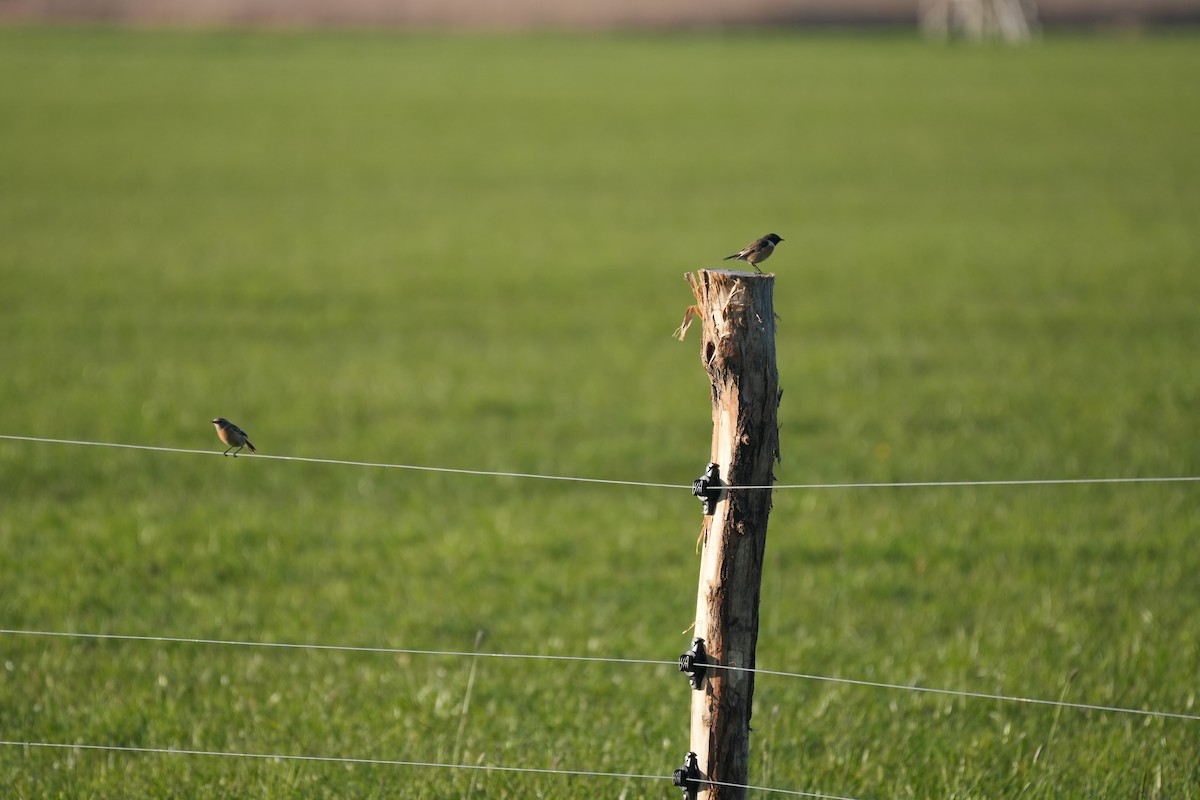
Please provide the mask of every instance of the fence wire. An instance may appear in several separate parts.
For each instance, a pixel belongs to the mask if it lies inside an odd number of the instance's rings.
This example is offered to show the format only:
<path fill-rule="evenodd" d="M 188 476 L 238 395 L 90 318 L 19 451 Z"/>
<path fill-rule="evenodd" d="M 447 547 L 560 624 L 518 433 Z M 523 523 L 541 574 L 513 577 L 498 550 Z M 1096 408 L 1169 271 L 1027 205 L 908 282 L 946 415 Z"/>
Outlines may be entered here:
<path fill-rule="evenodd" d="M 672 780 L 672 776 L 646 774 L 474 764 L 460 764 L 351 757 L 263 753 L 242 753 L 207 750 L 92 744 L 0 740 L 0 746 L 51 749 L 64 749 L 188 756 L 200 756 L 289 761 L 326 762 L 433 769 L 469 770 L 631 780 Z M 406 655 L 654 665 L 678 665 L 674 660 L 543 654 L 530 654 L 248 641 L 204 638 L 0 629 L 0 634 L 102 640 L 132 641 Z M 742 671 L 764 675 L 882 689 L 1101 712 L 1198 721 L 1200 715 L 928 687 L 755 668 L 710 664 L 713 670 Z M 1200 476 L 1124 477 L 815 483 L 727 486 L 722 490 L 809 490 L 1173 483 L 1200 482 Z M 691 490 L 693 484 L 623 480 L 518 472 L 281 455 L 243 453 L 242 458 L 491 477 L 639 487 Z M 219 451 L 158 446 L 0 434 L 2 440 L 198 455 L 217 455 Z M 701 784 L 823 800 L 856 800 L 838 795 L 702 780 Z"/>
<path fill-rule="evenodd" d="M 722 491 L 777 490 L 807 490 L 1013 486 L 1131 484 L 1200 482 L 1200 476 L 1117 476 L 1119 477 L 1004 479 L 880 482 L 783 483 L 759 485 L 721 486 Z M 269 460 L 464 475 L 669 489 L 691 490 L 694 484 L 625 480 L 507 471 L 447 467 L 256 453 L 241 453 L 240 458 Z M 0 434 L 2 440 L 68 445 L 103 447 L 142 451 L 200 455 L 224 455 L 219 451 L 120 443 Z"/>
<path fill-rule="evenodd" d="M 673 776 L 629 772 L 625 773 L 551 768 L 538 768 L 483 764 L 462 764 L 353 757 L 247 752 L 237 752 L 157 747 L 5 740 L 0 740 L 0 746 L 51 749 L 80 750 L 142 754 L 221 757 L 281 761 L 294 761 L 457 770 L 633 780 L 673 781 Z M 730 787 L 776 794 L 814 798 L 818 800 L 857 800 L 844 796 L 701 779 L 697 782 L 703 785 Z"/>
<path fill-rule="evenodd" d="M 398 648 L 366 646 L 261 642 L 251 641 L 142 635 L 0 629 L 0 635 L 14 635 L 101 640 L 133 641 L 226 646 L 412 655 L 436 657 L 507 659 L 618 664 L 632 665 L 679 666 L 678 660 L 547 654 L 508 653 Z M 712 670 L 747 672 L 762 675 L 890 690 L 1103 712 L 1200 721 L 1200 714 L 1162 711 L 1035 698 L 854 679 L 759 668 L 750 668 L 731 665 L 706 664 Z"/>

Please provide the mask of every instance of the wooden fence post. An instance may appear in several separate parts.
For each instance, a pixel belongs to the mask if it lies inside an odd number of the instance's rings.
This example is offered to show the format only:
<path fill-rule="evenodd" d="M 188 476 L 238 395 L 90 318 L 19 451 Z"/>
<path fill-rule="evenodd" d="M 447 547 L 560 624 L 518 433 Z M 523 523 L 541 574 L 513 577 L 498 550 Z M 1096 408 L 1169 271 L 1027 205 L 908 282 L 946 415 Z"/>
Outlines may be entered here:
<path fill-rule="evenodd" d="M 718 464 L 721 486 L 772 486 L 774 464 L 779 458 L 778 408 L 780 397 L 775 349 L 776 320 L 773 305 L 774 275 L 717 270 L 702 270 L 686 276 L 697 299 L 696 313 L 702 324 L 701 360 L 710 377 L 713 423 L 711 462 Z M 771 498 L 770 488 L 723 491 L 710 516 L 705 517 L 694 636 L 704 640 L 710 665 L 754 668 L 758 631 L 762 568 Z M 748 784 L 749 739 L 754 683 L 753 672 L 710 668 L 701 688 L 692 692 L 690 749 L 697 755 L 702 781 Z M 700 783 L 709 800 L 745 798 L 745 789 Z"/>

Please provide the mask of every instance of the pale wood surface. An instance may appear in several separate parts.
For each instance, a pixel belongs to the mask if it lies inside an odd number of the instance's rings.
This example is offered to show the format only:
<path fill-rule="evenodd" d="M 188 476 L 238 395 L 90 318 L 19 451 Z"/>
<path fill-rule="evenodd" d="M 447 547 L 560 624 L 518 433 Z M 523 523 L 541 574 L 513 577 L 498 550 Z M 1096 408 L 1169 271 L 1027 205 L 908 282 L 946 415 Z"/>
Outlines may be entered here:
<path fill-rule="evenodd" d="M 724 270 L 701 271 L 687 276 L 696 296 L 701 326 L 701 359 L 711 381 L 713 424 L 711 460 L 719 465 L 723 486 L 770 486 L 773 482 L 773 468 L 779 454 L 777 412 L 780 396 L 775 350 L 776 319 L 773 308 L 774 276 Z M 771 500 L 770 489 L 736 490 L 725 492 L 712 517 L 706 519 L 698 591 L 695 635 L 704 639 L 711 662 L 727 666 L 755 667 L 761 578 Z M 711 780 L 748 784 L 749 731 L 754 685 L 753 673 L 711 669 L 703 690 L 692 692 L 691 749 L 698 754 L 701 772 Z M 706 798 L 744 798 L 744 791 L 712 786 Z"/>

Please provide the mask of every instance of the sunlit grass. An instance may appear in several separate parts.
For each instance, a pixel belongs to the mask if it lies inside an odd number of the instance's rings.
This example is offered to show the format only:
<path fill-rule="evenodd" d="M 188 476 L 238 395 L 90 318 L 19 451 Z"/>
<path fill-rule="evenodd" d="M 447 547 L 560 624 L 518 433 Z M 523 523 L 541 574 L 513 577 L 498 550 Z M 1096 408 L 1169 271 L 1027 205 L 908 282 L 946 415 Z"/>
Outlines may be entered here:
<path fill-rule="evenodd" d="M 902 37 L 708 36 L 526 37 L 7 29 L 0 30 L 0 433 L 218 449 L 209 418 L 230 417 L 268 453 L 689 484 L 709 455 L 709 395 L 694 343 L 669 338 L 691 296 L 681 277 L 772 229 L 786 238 L 774 259 L 783 399 L 781 483 L 1200 475 L 1197 416 L 1200 405 L 1200 95 L 1195 37 L 1053 38 L 1024 49 L 935 47 Z M 673 659 L 686 648 L 694 607 L 699 503 L 681 492 L 0 442 L 0 628 L 471 651 L 480 630 L 486 651 Z M 776 493 L 765 567 L 759 664 L 773 670 L 1197 714 L 1200 507 L 1194 485 L 796 491 Z M 0 739 L 670 774 L 687 749 L 688 684 L 671 666 L 585 666 L 480 660 L 461 738 L 469 659 L 0 636 Z M 752 782 L 859 797 L 1186 797 L 1200 790 L 1198 723 L 944 697 L 764 676 L 756 683 Z M 3 788 L 14 796 L 664 796 L 663 783 L 0 747 Z"/>

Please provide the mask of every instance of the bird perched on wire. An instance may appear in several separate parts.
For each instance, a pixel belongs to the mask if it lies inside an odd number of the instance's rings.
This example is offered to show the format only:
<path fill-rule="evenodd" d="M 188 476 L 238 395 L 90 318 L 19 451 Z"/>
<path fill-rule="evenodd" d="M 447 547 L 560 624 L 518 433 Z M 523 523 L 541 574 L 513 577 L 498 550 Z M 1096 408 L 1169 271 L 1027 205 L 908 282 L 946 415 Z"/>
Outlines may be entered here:
<path fill-rule="evenodd" d="M 244 448 L 248 448 L 251 453 L 257 453 L 256 448 L 250 441 L 245 431 L 224 418 L 215 418 L 210 421 L 216 428 L 217 434 L 221 441 L 228 446 L 223 455 L 228 455 L 230 450 L 236 447 L 238 449 L 233 453 L 234 457 Z"/>
<path fill-rule="evenodd" d="M 784 239 L 774 233 L 770 233 L 760 238 L 755 240 L 738 252 L 722 260 L 728 260 L 735 259 L 744 261 L 751 265 L 757 272 L 761 272 L 758 265 L 772 255 L 776 245 Z"/>

